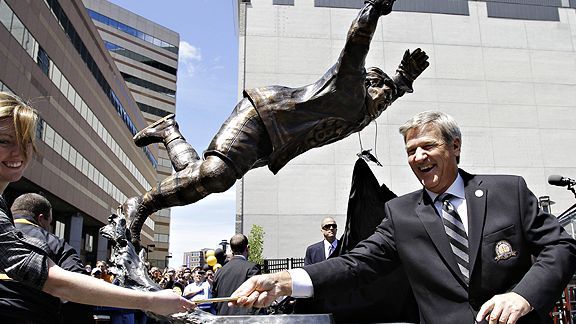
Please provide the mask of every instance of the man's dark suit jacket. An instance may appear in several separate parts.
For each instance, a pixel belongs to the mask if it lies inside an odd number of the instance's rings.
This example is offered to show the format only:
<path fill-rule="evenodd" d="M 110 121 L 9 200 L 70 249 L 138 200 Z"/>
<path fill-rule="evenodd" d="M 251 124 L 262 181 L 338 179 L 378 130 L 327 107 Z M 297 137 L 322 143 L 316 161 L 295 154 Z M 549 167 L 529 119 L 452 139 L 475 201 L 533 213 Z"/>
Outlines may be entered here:
<path fill-rule="evenodd" d="M 306 250 L 305 259 L 303 264 L 308 265 L 320 262 L 325 260 L 326 259 L 324 246 L 324 240 L 319 242 L 318 242 L 309 246 Z M 338 244 L 341 243 L 339 239 Z"/>
<path fill-rule="evenodd" d="M 213 281 L 212 292 L 212 297 L 228 297 L 243 283 L 249 278 L 253 276 L 261 273 L 260 265 L 246 260 L 238 256 L 234 256 L 230 261 L 217 271 Z M 236 307 L 228 307 L 227 303 L 223 302 L 224 303 L 217 303 L 216 307 L 218 315 L 244 315 L 253 313 L 251 309 Z"/>
<path fill-rule="evenodd" d="M 344 291 L 375 280 L 378 276 L 389 272 L 401 263 L 405 269 L 419 306 L 421 323 L 473 323 L 476 314 L 483 303 L 495 295 L 513 291 L 524 297 L 535 310 L 523 317 L 518 323 L 542 323 L 565 286 L 574 273 L 576 265 L 576 242 L 566 233 L 553 216 L 542 212 L 535 197 L 527 187 L 523 178 L 514 176 L 472 175 L 459 171 L 464 181 L 469 224 L 470 264 L 471 271 L 470 284 L 466 284 L 454 258 L 442 223 L 428 194 L 420 190 L 389 201 L 385 207 L 385 218 L 372 236 L 360 243 L 349 253 L 334 259 L 304 267 L 312 279 L 315 297 L 340 294 Z M 511 257 L 498 260 L 497 243 L 511 246 Z"/>

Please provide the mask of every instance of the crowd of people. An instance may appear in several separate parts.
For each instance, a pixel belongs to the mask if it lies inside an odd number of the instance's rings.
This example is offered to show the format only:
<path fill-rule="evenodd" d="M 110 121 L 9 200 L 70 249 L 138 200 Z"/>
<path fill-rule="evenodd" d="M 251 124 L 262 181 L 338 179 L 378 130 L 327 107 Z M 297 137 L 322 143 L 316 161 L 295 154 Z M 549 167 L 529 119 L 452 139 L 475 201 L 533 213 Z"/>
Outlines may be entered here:
<path fill-rule="evenodd" d="M 325 239 L 309 249 L 304 268 L 263 275 L 258 265 L 248 261 L 248 238 L 238 233 L 230 239 L 232 255 L 219 269 L 210 267 L 150 268 L 149 275 L 164 290 L 145 292 L 118 287 L 106 261 L 98 261 L 94 267 L 82 265 L 76 252 L 62 240 L 49 232 L 52 215 L 51 205 L 41 195 L 27 194 L 16 200 L 10 210 L 6 201 L 0 196 L 0 320 L 12 323 L 60 323 L 66 307 L 74 304 L 99 306 L 102 311 L 135 309 L 166 315 L 198 308 L 217 315 L 257 314 L 284 295 L 299 298 L 320 298 L 339 295 L 369 284 L 403 264 L 418 305 L 420 323 L 548 323 L 550 309 L 576 270 L 576 241 L 567 234 L 552 215 L 539 208 L 537 199 L 520 176 L 471 174 L 459 168 L 462 140 L 460 128 L 452 117 L 441 112 L 423 111 L 400 126 L 409 165 L 423 188 L 388 201 L 382 211 L 384 219 L 372 235 L 346 254 L 330 257 L 338 245 L 336 221 L 329 217 L 322 221 L 321 230 Z M 265 162 L 276 173 L 292 158 L 312 148 L 331 143 L 362 129 L 399 97 L 412 91 L 412 83 L 428 65 L 426 54 L 418 49 L 411 53 L 407 51 L 393 79 L 377 68 L 364 69 L 364 60 L 380 16 L 390 13 L 394 0 L 367 0 L 351 29 L 338 63 L 319 81 L 303 89 L 263 88 L 245 92 L 245 97 L 217 136 L 203 161 L 183 139 L 174 121 L 168 118 L 139 134 L 136 143 L 141 146 L 160 141 L 170 145 L 178 173 L 141 197 L 132 197 L 123 205 L 123 212 L 131 225 L 137 243 L 141 225 L 149 213 L 162 208 L 194 202 L 211 193 L 225 190 L 247 171 Z M 14 95 L 0 92 L 0 194 L 12 183 L 19 180 L 32 158 L 38 116 L 35 110 Z M 279 114 L 293 110 L 327 116 L 326 120 L 308 119 L 310 123 L 300 123 L 301 119 Z M 236 296 L 236 302 L 211 304 L 206 298 Z M 309 102 L 298 93 L 312 93 L 324 89 Z M 91 312 L 83 310 L 76 313 L 75 321 Z M 324 125 L 321 131 L 313 128 L 318 124 Z M 275 97 L 275 103 L 262 98 Z M 308 109 L 294 109 L 294 104 Z"/>

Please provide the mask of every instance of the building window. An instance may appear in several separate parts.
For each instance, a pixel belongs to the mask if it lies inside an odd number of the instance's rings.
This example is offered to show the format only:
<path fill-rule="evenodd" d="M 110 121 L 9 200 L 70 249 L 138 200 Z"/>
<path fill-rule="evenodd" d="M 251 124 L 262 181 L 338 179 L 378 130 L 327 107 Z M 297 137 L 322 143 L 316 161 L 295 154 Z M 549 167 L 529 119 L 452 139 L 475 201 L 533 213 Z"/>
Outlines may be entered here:
<path fill-rule="evenodd" d="M 94 236 L 90 234 L 85 234 L 84 250 L 87 252 L 91 252 L 93 251 L 94 243 Z"/>
<path fill-rule="evenodd" d="M 165 234 L 154 234 L 154 241 L 157 242 L 164 243 L 168 243 L 169 241 L 169 235 Z"/>
<path fill-rule="evenodd" d="M 144 64 L 155 68 L 175 76 L 177 75 L 177 69 L 173 67 L 167 65 L 135 52 L 131 51 L 113 43 L 106 41 L 104 41 L 106 47 L 109 51 L 123 56 Z"/>
<path fill-rule="evenodd" d="M 62 239 L 66 238 L 65 237 L 65 224 L 62 222 L 58 220 L 55 221 L 55 226 L 54 230 L 55 230 L 54 234 L 58 237 Z"/>
<path fill-rule="evenodd" d="M 178 47 L 174 45 L 168 43 L 127 25 L 106 16 L 92 10 L 87 9 L 89 15 L 92 19 L 128 34 L 134 37 L 138 38 L 154 45 L 160 47 L 173 53 L 178 54 Z"/>

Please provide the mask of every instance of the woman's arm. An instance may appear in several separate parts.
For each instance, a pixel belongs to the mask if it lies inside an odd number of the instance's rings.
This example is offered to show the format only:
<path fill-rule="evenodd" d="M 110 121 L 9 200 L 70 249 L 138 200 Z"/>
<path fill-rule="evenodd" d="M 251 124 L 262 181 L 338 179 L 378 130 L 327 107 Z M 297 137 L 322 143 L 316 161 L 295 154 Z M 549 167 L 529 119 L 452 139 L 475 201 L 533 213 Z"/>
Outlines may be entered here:
<path fill-rule="evenodd" d="M 157 314 L 166 315 L 179 312 L 184 312 L 194 308 L 195 304 L 179 296 L 168 290 L 153 292 L 145 292 L 119 287 L 98 279 L 84 275 L 67 271 L 62 269 L 49 260 L 48 278 L 44 284 L 43 291 L 66 300 L 86 304 L 100 306 L 108 306 L 122 308 L 147 310 Z"/>

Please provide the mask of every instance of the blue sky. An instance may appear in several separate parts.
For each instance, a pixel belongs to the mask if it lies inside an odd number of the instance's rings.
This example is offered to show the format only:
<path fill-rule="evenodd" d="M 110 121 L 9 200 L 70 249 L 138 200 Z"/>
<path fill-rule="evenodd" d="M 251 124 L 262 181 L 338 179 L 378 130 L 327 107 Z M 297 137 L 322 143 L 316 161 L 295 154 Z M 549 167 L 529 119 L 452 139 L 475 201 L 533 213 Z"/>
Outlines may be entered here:
<path fill-rule="evenodd" d="M 175 31 L 180 34 L 180 55 L 178 73 L 176 118 L 187 141 L 201 154 L 232 110 L 238 101 L 237 77 L 238 45 L 235 26 L 234 8 L 235 0 L 165 0 L 161 1 L 143 0 L 111 0 L 111 2 L 139 15 Z M 234 233 L 235 213 L 235 187 L 227 192 L 211 195 L 193 205 L 172 208 L 170 248 L 173 257 L 170 261 L 170 266 L 178 266 L 182 264 L 183 252 L 197 250 L 204 248 L 217 248 L 222 239 L 228 240 Z"/>

